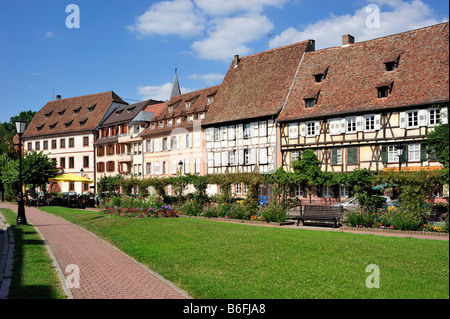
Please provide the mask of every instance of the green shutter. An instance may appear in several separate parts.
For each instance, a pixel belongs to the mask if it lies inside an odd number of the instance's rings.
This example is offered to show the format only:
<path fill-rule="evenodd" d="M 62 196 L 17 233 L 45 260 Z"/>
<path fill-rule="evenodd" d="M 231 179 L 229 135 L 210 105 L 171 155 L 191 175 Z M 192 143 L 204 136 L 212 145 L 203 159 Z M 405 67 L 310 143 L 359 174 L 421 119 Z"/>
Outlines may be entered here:
<path fill-rule="evenodd" d="M 381 148 L 381 159 L 382 163 L 386 164 L 388 160 L 387 147 L 388 146 L 384 145 Z"/>
<path fill-rule="evenodd" d="M 407 161 L 408 155 L 407 157 L 408 153 L 408 145 L 406 144 L 404 144 L 402 145 L 403 149 L 402 155 L 399 160 L 400 160 L 401 163 L 406 163 Z"/>
<path fill-rule="evenodd" d="M 347 149 L 347 164 L 357 164 L 357 147 L 352 147 Z"/>
<path fill-rule="evenodd" d="M 423 161 L 427 161 L 427 157 L 428 157 L 427 155 L 426 146 L 423 142 L 421 145 L 420 156 L 420 160 Z"/>
<path fill-rule="evenodd" d="M 335 148 L 333 149 L 332 150 L 332 165 L 337 165 L 337 149 Z"/>

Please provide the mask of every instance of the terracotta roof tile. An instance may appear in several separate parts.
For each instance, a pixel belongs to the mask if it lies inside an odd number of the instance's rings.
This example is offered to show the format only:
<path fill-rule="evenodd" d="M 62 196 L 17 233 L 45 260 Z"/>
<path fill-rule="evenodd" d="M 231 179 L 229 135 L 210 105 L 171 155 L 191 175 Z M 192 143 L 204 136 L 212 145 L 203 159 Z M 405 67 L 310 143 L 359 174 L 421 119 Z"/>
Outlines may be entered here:
<path fill-rule="evenodd" d="M 124 101 L 112 91 L 107 92 L 70 98 L 65 99 L 50 101 L 39 111 L 35 115 L 24 134 L 24 138 L 40 136 L 46 136 L 66 134 L 71 134 L 84 131 L 89 131 L 95 129 L 103 118 L 113 102 L 126 105 L 127 103 Z"/>
<path fill-rule="evenodd" d="M 206 116 L 205 120 L 205 124 L 213 124 L 226 122 L 273 115 L 277 115 L 285 101 L 286 97 L 302 56 L 304 52 L 310 48 L 310 40 L 266 51 L 252 55 L 240 58 L 236 68 L 234 61 L 231 65 L 223 81 L 214 101 L 213 106 Z"/>
<path fill-rule="evenodd" d="M 280 115 L 279 120 L 286 121 L 343 114 L 442 101 L 449 101 L 449 22 L 423 28 L 372 40 L 353 44 L 345 47 L 335 47 L 306 53 L 300 68 L 287 103 Z M 316 106 L 306 109 L 304 99 L 311 95 L 311 91 L 315 85 L 320 91 Z M 328 65 L 327 77 L 321 83 L 315 83 L 314 73 Z M 392 90 L 387 98 L 378 98 L 377 87 L 392 85 Z M 386 71 L 384 63 L 396 60 L 399 56 L 399 66 L 393 71 Z"/>

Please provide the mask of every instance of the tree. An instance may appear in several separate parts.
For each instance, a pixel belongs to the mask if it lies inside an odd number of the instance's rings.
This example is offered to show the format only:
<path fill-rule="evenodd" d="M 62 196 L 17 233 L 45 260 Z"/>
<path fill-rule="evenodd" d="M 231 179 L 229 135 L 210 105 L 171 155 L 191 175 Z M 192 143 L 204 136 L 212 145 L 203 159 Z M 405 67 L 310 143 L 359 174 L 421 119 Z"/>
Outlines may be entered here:
<path fill-rule="evenodd" d="M 0 123 L 0 149 L 1 153 L 8 153 L 11 158 L 16 157 L 15 150 L 13 142 L 13 138 L 17 133 L 15 124 L 15 120 L 21 118 L 25 120 L 28 127 L 36 112 L 30 111 L 23 111 L 17 116 L 11 117 L 9 122 Z"/>
<path fill-rule="evenodd" d="M 303 152 L 302 158 L 295 161 L 292 164 L 295 173 L 301 181 L 303 181 L 306 185 L 306 189 L 309 196 L 311 203 L 311 196 L 313 188 L 324 184 L 325 180 L 320 168 L 320 164 L 315 154 L 312 149 L 308 149 Z"/>

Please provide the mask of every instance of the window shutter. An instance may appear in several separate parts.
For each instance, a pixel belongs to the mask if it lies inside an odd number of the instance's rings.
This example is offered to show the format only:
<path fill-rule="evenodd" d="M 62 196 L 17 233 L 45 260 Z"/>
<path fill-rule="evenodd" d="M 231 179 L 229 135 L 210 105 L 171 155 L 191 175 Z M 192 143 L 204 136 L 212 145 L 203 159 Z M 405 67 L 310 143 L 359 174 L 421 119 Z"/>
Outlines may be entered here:
<path fill-rule="evenodd" d="M 306 127 L 305 123 L 300 123 L 300 136 L 304 137 L 305 135 L 306 137 Z"/>
<path fill-rule="evenodd" d="M 448 108 L 446 107 L 444 107 L 440 109 L 440 118 L 441 124 L 448 124 Z"/>
<path fill-rule="evenodd" d="M 243 130 L 243 124 L 239 124 L 237 128 L 238 130 L 237 134 L 239 139 L 242 139 L 244 137 Z"/>
<path fill-rule="evenodd" d="M 219 135 L 220 141 L 223 141 L 224 139 L 224 128 L 222 125 L 220 128 Z"/>
<path fill-rule="evenodd" d="M 388 160 L 387 147 L 388 146 L 384 145 L 381 148 L 381 160 L 383 164 L 386 164 Z"/>
<path fill-rule="evenodd" d="M 356 119 L 356 131 L 359 132 L 359 131 L 363 131 L 363 120 L 364 120 L 363 116 L 357 116 Z"/>
<path fill-rule="evenodd" d="M 332 165 L 337 165 L 337 149 L 335 148 L 333 149 L 332 150 Z"/>
<path fill-rule="evenodd" d="M 259 163 L 262 164 L 267 164 L 268 159 L 267 148 L 263 148 L 259 150 Z"/>
<path fill-rule="evenodd" d="M 320 121 L 315 121 L 315 135 L 318 136 L 320 135 Z"/>
<path fill-rule="evenodd" d="M 381 115 L 379 114 L 375 114 L 375 130 L 380 130 L 381 119 Z"/>
<path fill-rule="evenodd" d="M 340 121 L 340 133 L 345 133 L 346 131 L 346 120 L 347 119 L 343 118 Z"/>
<path fill-rule="evenodd" d="M 244 152 L 243 150 L 239 150 L 238 153 L 238 161 L 239 165 L 243 165 L 244 163 Z"/>
<path fill-rule="evenodd" d="M 235 138 L 235 126 L 228 126 L 228 133 L 227 131 L 228 137 L 227 135 L 228 139 L 229 140 L 234 140 Z"/>
<path fill-rule="evenodd" d="M 255 164 L 256 162 L 256 149 L 254 148 L 253 147 L 250 151 L 250 161 L 249 159 L 250 164 Z"/>
<path fill-rule="evenodd" d="M 399 116 L 400 124 L 399 122 L 400 128 L 406 128 L 406 112 L 399 112 Z"/>
<path fill-rule="evenodd" d="M 419 126 L 427 126 L 427 110 L 425 109 L 420 109 L 419 112 Z"/>
<path fill-rule="evenodd" d="M 407 156 L 408 152 L 408 146 L 405 144 L 403 144 L 402 147 L 403 147 L 403 151 L 402 155 L 399 159 L 400 162 L 405 163 L 407 162 L 408 154 Z"/>
<path fill-rule="evenodd" d="M 228 166 L 229 162 L 228 156 L 228 152 L 222 152 L 222 165 L 224 166 Z"/>
<path fill-rule="evenodd" d="M 351 147 L 347 149 L 347 163 L 350 164 L 357 164 L 357 147 Z"/>
<path fill-rule="evenodd" d="M 298 123 L 289 123 L 288 128 L 289 126 L 289 138 L 298 138 Z"/>
<path fill-rule="evenodd" d="M 427 161 L 428 158 L 426 149 L 426 145 L 423 143 L 421 144 L 420 155 L 420 160 L 423 161 Z"/>

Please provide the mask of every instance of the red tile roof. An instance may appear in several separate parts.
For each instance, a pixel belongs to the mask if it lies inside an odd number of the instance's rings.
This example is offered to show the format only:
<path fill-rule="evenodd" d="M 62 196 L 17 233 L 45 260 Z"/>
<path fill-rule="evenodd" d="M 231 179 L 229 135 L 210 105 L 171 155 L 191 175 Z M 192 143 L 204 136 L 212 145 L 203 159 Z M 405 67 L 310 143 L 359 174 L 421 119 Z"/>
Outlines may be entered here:
<path fill-rule="evenodd" d="M 188 121 L 188 116 L 192 114 L 206 113 L 210 112 L 208 101 L 209 96 L 214 98 L 219 89 L 220 85 L 210 87 L 187 93 L 171 98 L 168 102 L 155 105 L 154 106 L 162 109 L 153 119 L 151 123 L 155 123 L 155 128 L 152 130 L 150 125 L 146 130 L 141 133 L 141 136 L 146 136 L 163 133 L 170 133 L 173 129 L 180 128 L 192 128 L 193 123 Z M 159 121 L 163 120 L 165 121 L 172 118 L 173 122 L 171 127 L 167 126 L 167 123 L 164 123 L 164 127 L 159 127 Z M 175 119 L 182 117 L 181 125 L 175 125 Z M 191 105 L 187 110 L 186 105 L 187 102 L 191 102 Z M 169 108 L 173 108 L 173 112 L 169 112 Z"/>
<path fill-rule="evenodd" d="M 46 136 L 66 134 L 89 131 L 95 129 L 103 118 L 113 102 L 126 105 L 128 104 L 112 91 L 107 92 L 70 98 L 65 99 L 50 101 L 39 111 L 35 115 L 24 134 L 23 138 L 30 138 L 40 136 Z"/>
<path fill-rule="evenodd" d="M 204 121 L 205 124 L 214 124 L 260 117 L 275 115 L 281 110 L 301 59 L 304 52 L 311 49 L 311 41 L 304 41 L 298 43 L 266 51 L 245 57 L 239 58 L 237 68 L 233 62 L 226 75 L 217 94 L 214 102 Z"/>
<path fill-rule="evenodd" d="M 280 115 L 279 120 L 286 121 L 336 115 L 354 112 L 360 112 L 412 105 L 430 103 L 449 100 L 449 22 L 341 47 L 335 47 L 306 53 L 300 68 L 287 103 Z M 377 87 L 391 85 L 393 89 L 387 98 L 378 98 Z M 306 108 L 304 99 L 313 96 L 315 92 L 319 92 L 317 103 L 314 107 Z M 396 60 L 399 56 L 399 65 L 394 71 L 386 71 L 384 63 Z M 314 75 L 328 68 L 326 78 L 320 83 L 315 83 Z"/>

